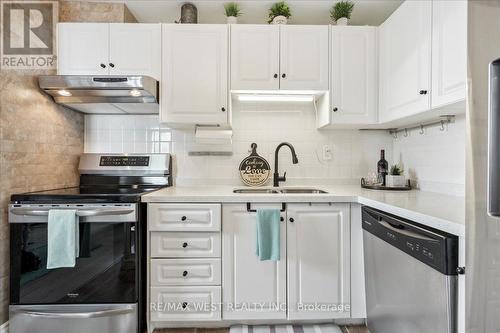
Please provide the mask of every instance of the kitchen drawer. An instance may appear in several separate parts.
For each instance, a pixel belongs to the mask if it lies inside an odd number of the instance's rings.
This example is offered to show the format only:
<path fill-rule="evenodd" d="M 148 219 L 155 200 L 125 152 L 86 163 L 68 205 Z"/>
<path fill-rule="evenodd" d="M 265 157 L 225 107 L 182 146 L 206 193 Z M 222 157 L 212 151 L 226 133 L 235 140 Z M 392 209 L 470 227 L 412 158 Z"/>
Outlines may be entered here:
<path fill-rule="evenodd" d="M 180 285 L 221 285 L 221 259 L 151 259 L 151 286 L 163 286 L 167 285 L 171 286 Z"/>
<path fill-rule="evenodd" d="M 221 221 L 221 204 L 149 204 L 148 209 L 148 216 L 149 230 L 154 231 L 220 231 Z"/>
<path fill-rule="evenodd" d="M 209 287 L 205 286 L 196 286 L 192 287 L 150 287 L 151 302 L 150 309 L 151 321 L 157 322 L 160 321 L 202 321 L 221 320 L 221 313 L 220 309 L 221 297 L 221 286 L 215 286 Z"/>
<path fill-rule="evenodd" d="M 152 257 L 164 257 L 168 258 L 183 257 L 220 257 L 221 251 L 221 236 L 219 232 L 210 233 L 204 232 L 151 232 L 150 251 Z"/>

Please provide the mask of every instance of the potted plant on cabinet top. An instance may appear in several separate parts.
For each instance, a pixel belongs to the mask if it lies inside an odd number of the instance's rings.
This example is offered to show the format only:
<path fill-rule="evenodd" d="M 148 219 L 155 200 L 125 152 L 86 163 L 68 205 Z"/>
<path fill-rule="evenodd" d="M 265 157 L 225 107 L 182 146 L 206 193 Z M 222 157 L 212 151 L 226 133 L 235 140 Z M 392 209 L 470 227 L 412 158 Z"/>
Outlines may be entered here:
<path fill-rule="evenodd" d="M 274 3 L 269 10 L 269 19 L 268 23 L 277 24 L 286 24 L 289 17 L 290 19 L 291 15 L 291 11 L 288 5 L 283 1 L 275 3 Z"/>
<path fill-rule="evenodd" d="M 330 11 L 330 15 L 331 19 L 335 21 L 337 25 L 341 26 L 345 26 L 347 25 L 352 13 L 354 5 L 355 4 L 348 0 L 346 1 L 342 1 L 338 2 L 334 5 Z"/>
<path fill-rule="evenodd" d="M 231 2 L 224 5 L 225 12 L 227 19 L 227 23 L 230 24 L 237 24 L 237 20 L 240 15 L 241 15 L 241 11 L 238 4 L 233 2 Z"/>
<path fill-rule="evenodd" d="M 404 187 L 405 185 L 405 179 L 404 174 L 403 176 L 404 171 L 402 167 L 396 164 L 391 166 L 390 170 L 389 175 L 386 176 L 386 186 L 391 187 Z"/>

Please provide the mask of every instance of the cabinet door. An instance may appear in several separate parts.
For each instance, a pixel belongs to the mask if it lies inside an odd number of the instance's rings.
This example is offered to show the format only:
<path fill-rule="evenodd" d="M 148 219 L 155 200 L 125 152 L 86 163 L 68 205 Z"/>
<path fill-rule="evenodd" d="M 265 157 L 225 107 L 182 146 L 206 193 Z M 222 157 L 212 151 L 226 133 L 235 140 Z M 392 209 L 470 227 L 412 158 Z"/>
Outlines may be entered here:
<path fill-rule="evenodd" d="M 281 74 L 280 81 L 280 89 L 285 90 L 328 90 L 329 72 L 329 26 L 324 26 L 284 25 L 280 27 L 280 70 Z"/>
<path fill-rule="evenodd" d="M 287 212 L 287 233 L 288 316 L 288 320 L 312 320 L 350 317 L 350 234 L 349 230 L 350 218 L 349 204 L 339 203 L 341 204 L 289 204 Z M 325 308 L 315 308 L 316 304 Z"/>
<path fill-rule="evenodd" d="M 231 90 L 279 90 L 279 25 L 231 25 Z"/>
<path fill-rule="evenodd" d="M 433 18 L 432 27 L 432 93 L 431 95 L 433 108 L 439 107 L 460 101 L 465 100 L 466 95 L 467 31 L 467 1 L 448 1 L 432 1 L 432 14 Z"/>
<path fill-rule="evenodd" d="M 331 91 L 332 101 L 331 106 L 333 113 L 332 119 L 334 124 L 371 124 L 377 121 L 378 95 L 376 75 L 377 54 L 376 49 L 376 27 L 348 26 L 332 26 L 331 59 L 332 70 L 331 75 Z"/>
<path fill-rule="evenodd" d="M 109 29 L 109 36 L 110 53 L 109 58 L 110 74 L 117 75 L 145 75 L 160 80 L 161 72 L 161 24 L 111 23 Z"/>
<path fill-rule="evenodd" d="M 432 2 L 425 0 L 413 0 L 404 2 L 380 27 L 379 34 L 380 42 L 379 46 L 380 68 L 380 100 L 379 117 L 381 122 L 407 117 L 430 109 L 430 73 L 431 65 L 430 61 L 431 31 L 431 10 Z"/>
<path fill-rule="evenodd" d="M 93 75 L 108 74 L 109 52 L 109 24 L 105 23 L 58 23 L 58 75 Z"/>
<path fill-rule="evenodd" d="M 222 252 L 223 278 L 222 282 L 223 290 L 223 303 L 226 305 L 223 310 L 223 320 L 259 319 L 263 320 L 278 319 L 286 319 L 286 222 L 281 223 L 281 234 L 280 261 L 260 261 L 255 253 L 256 247 L 256 213 L 248 212 L 245 204 L 224 204 L 223 209 L 223 247 Z M 280 208 L 281 204 L 253 204 L 251 208 Z M 262 304 L 261 308 L 249 308 L 250 304 Z"/>
<path fill-rule="evenodd" d="M 214 24 L 206 25 L 200 24 L 196 25 L 164 24 L 163 29 L 162 55 L 163 59 L 162 68 L 161 121 L 174 124 L 227 124 L 228 98 L 227 79 L 228 63 L 228 25 L 220 25 Z"/>

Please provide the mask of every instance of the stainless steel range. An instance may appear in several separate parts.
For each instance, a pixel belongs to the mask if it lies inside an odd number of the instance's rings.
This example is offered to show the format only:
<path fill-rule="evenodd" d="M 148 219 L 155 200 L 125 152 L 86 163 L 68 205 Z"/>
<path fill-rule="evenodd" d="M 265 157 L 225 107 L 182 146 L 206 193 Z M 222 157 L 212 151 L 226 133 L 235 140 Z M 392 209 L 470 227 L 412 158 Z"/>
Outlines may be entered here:
<path fill-rule="evenodd" d="M 10 238 L 10 333 L 36 333 L 137 333 L 145 330 L 145 268 L 145 263 L 141 261 L 145 256 L 146 208 L 139 200 L 142 194 L 171 185 L 171 157 L 167 154 L 115 155 L 85 154 L 80 158 L 80 187 L 75 187 L 12 195 L 9 208 Z M 74 209 L 78 217 L 79 249 L 75 267 L 47 269 L 48 217 L 50 209 Z"/>

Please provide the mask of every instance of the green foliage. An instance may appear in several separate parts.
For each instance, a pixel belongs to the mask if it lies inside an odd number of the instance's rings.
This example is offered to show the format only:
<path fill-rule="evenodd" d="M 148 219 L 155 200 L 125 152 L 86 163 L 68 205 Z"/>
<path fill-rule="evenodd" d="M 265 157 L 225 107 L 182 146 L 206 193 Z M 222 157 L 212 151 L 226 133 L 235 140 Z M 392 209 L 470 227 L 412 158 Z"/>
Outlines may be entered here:
<path fill-rule="evenodd" d="M 229 2 L 231 3 L 226 3 L 224 6 L 226 16 L 228 17 L 232 16 L 237 17 L 241 16 L 241 12 L 240 8 L 238 4 L 234 2 Z"/>
<path fill-rule="evenodd" d="M 271 23 L 275 16 L 284 16 L 287 18 L 291 17 L 291 11 L 288 5 L 283 1 L 275 3 L 270 7 L 269 12 L 269 19 L 268 23 Z"/>
<path fill-rule="evenodd" d="M 331 8 L 330 13 L 330 17 L 335 21 L 343 17 L 350 19 L 353 9 L 354 5 L 355 4 L 348 0 L 346 1 L 342 1 L 338 2 Z"/>
<path fill-rule="evenodd" d="M 391 166 L 389 174 L 394 176 L 398 176 L 403 175 L 404 171 L 402 167 L 396 164 Z"/>

